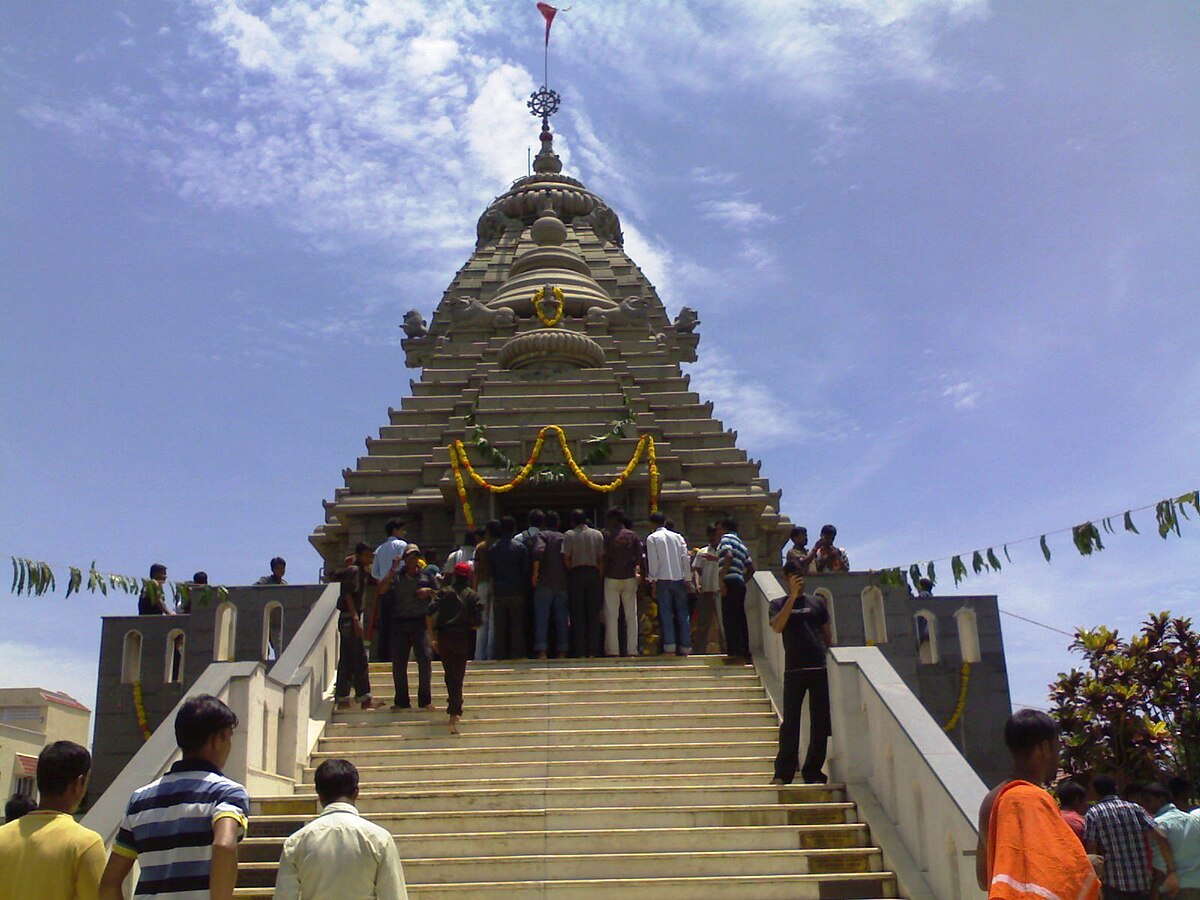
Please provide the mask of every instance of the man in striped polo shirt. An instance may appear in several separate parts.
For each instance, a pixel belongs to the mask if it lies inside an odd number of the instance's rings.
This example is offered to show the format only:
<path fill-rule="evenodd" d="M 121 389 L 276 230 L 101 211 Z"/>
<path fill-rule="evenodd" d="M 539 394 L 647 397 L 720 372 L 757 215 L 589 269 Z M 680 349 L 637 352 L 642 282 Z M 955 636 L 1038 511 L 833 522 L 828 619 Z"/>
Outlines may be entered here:
<path fill-rule="evenodd" d="M 120 826 L 100 887 L 100 900 L 122 900 L 123 885 L 136 860 L 142 866 L 134 897 L 152 896 L 159 900 L 232 900 L 237 879 L 237 845 L 246 832 L 250 800 L 244 787 L 223 775 L 221 769 L 230 754 L 237 717 L 225 703 L 212 695 L 198 695 L 185 701 L 175 719 L 176 740 L 183 756 L 164 776 L 134 792 Z"/>
<path fill-rule="evenodd" d="M 734 518 L 728 517 L 717 523 L 717 555 L 721 562 L 721 586 L 723 621 L 725 630 L 727 659 L 750 662 L 749 629 L 745 610 L 746 580 L 753 574 L 754 568 L 750 551 L 737 534 L 737 523 Z"/>

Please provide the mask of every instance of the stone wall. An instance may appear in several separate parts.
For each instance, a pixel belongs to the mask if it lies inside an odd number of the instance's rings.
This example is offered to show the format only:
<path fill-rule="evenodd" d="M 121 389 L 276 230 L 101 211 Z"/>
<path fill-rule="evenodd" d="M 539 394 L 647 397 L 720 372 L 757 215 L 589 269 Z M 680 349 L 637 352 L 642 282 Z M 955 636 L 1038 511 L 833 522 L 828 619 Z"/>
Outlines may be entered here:
<path fill-rule="evenodd" d="M 93 748 L 94 765 L 89 792 L 91 799 L 99 796 L 145 742 L 135 709 L 133 683 L 122 679 L 125 639 L 130 632 L 141 634 L 140 682 L 148 726 L 152 732 L 188 692 L 195 681 L 214 660 L 218 614 L 223 606 L 214 599 L 208 606 L 195 605 L 191 615 L 104 617 L 102 627 Z M 282 644 L 273 651 L 278 654 L 289 642 L 326 586 L 320 585 L 291 585 L 283 586 L 252 586 L 231 588 L 228 601 L 236 616 L 231 661 L 262 661 L 266 610 L 278 602 L 282 610 Z M 168 682 L 171 657 L 167 644 L 171 635 L 178 631 L 184 634 L 184 654 L 181 682 Z"/>
<path fill-rule="evenodd" d="M 833 613 L 839 646 L 875 645 L 939 724 L 948 724 L 957 706 L 962 682 L 962 643 L 960 639 L 960 610 L 973 611 L 978 638 L 979 659 L 970 664 L 965 711 L 957 726 L 948 735 L 987 784 L 994 785 L 1005 778 L 1010 765 L 1003 741 L 1003 725 L 1012 711 L 997 598 L 993 596 L 912 597 L 905 588 L 880 587 L 876 572 L 852 572 L 847 574 L 808 576 L 805 592 L 828 591 L 833 597 Z M 864 617 L 863 590 L 874 587 L 881 590 L 887 641 L 870 641 Z M 937 662 L 922 662 L 915 615 L 925 610 L 933 615 L 931 642 L 937 646 Z"/>

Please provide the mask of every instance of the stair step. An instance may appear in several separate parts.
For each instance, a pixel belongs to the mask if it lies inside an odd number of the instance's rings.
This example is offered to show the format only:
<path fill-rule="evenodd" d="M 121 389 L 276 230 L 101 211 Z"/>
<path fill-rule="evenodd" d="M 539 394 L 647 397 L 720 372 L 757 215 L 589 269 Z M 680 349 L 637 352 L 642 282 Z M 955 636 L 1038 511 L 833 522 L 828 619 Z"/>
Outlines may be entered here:
<path fill-rule="evenodd" d="M 653 877 L 648 878 L 507 882 L 489 882 L 411 886 L 408 895 L 414 900 L 436 897 L 454 897 L 489 898 L 493 897 L 550 898 L 562 900 L 666 900 L 825 900 L 832 897 L 841 900 L 874 900 L 897 897 L 895 876 L 890 871 L 837 875 L 760 875 Z M 234 895 L 245 900 L 265 900 L 273 895 L 270 889 L 238 888 Z"/>
<path fill-rule="evenodd" d="M 664 703 L 676 699 L 740 698 L 759 699 L 767 695 L 755 682 L 731 678 L 716 686 L 702 687 L 682 678 L 645 678 L 614 676 L 584 683 L 508 680 L 502 681 L 478 679 L 468 666 L 464 682 L 464 699 L 478 698 L 481 702 L 489 700 L 511 703 L 575 702 L 600 701 L 606 702 L 623 701 L 655 705 L 661 696 Z M 394 690 L 391 673 L 371 673 L 371 684 L 374 696 L 391 698 Z M 430 687 L 435 695 L 447 695 L 440 663 L 434 662 Z M 419 685 L 416 670 L 409 674 L 408 683 L 410 693 Z"/>
<path fill-rule="evenodd" d="M 582 714 L 577 710 L 525 708 L 520 715 L 499 716 L 488 710 L 480 710 L 463 717 L 461 725 L 464 734 L 483 734 L 540 729 L 549 732 L 561 730 L 614 730 L 648 728 L 669 728 L 681 722 L 687 722 L 689 726 L 723 727 L 777 728 L 778 720 L 765 701 L 760 709 L 746 712 L 684 712 L 679 715 L 647 714 L 619 714 L 615 709 L 607 714 Z M 446 725 L 441 716 L 434 716 L 425 711 L 390 712 L 385 708 L 376 712 L 376 720 L 364 722 L 335 722 L 326 728 L 326 740 L 383 736 L 406 737 L 425 737 L 424 732 L 431 729 L 444 730 Z"/>
<path fill-rule="evenodd" d="M 761 773 L 770 771 L 773 757 L 769 755 L 707 758 L 700 757 L 668 758 L 641 757 L 606 760 L 581 760 L 558 757 L 552 760 L 546 758 L 514 761 L 488 761 L 489 778 L 545 778 L 569 773 L 577 777 L 616 777 L 631 771 L 648 775 L 702 774 L 712 771 Z M 479 759 L 472 758 L 453 762 L 420 762 L 408 765 L 358 765 L 361 783 L 365 785 L 405 782 L 421 783 L 430 780 L 444 780 L 454 778 L 468 783 L 478 776 Z M 313 783 L 315 768 L 305 768 L 303 775 L 304 783 Z"/>
<path fill-rule="evenodd" d="M 609 851 L 578 854 L 415 859 L 405 865 L 406 877 L 416 884 L 505 880 L 570 879 L 598 879 L 619 871 L 624 878 L 652 878 L 674 873 L 707 875 L 859 873 L 878 870 L 882 863 L 882 854 L 874 847 L 830 850 L 790 850 L 697 851 L 674 853 L 650 852 L 615 853 Z"/>
<path fill-rule="evenodd" d="M 587 853 L 600 846 L 608 853 L 641 852 L 682 852 L 711 850 L 714 846 L 729 850 L 837 849 L 867 846 L 870 834 L 864 824 L 837 824 L 833 825 L 791 825 L 676 828 L 587 830 L 507 832 L 490 831 L 458 834 L 451 843 L 442 835 L 398 835 L 396 841 L 402 860 L 426 858 L 453 851 L 454 857 Z M 281 856 L 284 834 L 270 837 L 249 837 L 240 846 L 240 859 L 247 861 L 275 862 Z"/>
<path fill-rule="evenodd" d="M 696 788 L 709 788 L 713 785 L 748 787 L 763 786 L 770 776 L 770 766 L 746 772 L 728 772 L 720 771 L 670 774 L 656 773 L 632 773 L 593 775 L 589 776 L 561 775 L 538 777 L 487 777 L 487 790 L 508 791 L 558 792 L 563 790 L 594 791 L 598 789 L 609 790 L 636 790 Z M 398 780 L 361 781 L 364 795 L 453 790 L 463 793 L 463 779 L 431 779 L 422 781 Z M 312 796 L 305 785 L 298 785 L 296 796 Z"/>
<path fill-rule="evenodd" d="M 394 834 L 453 834 L 492 830 L 512 832 L 556 832 L 566 830 L 600 831 L 626 826 L 633 820 L 646 829 L 666 828 L 854 824 L 855 806 L 850 801 L 804 803 L 791 806 L 779 805 L 711 804 L 674 807 L 646 806 L 573 808 L 569 809 L 532 808 L 498 811 L 486 809 L 425 811 L 416 816 L 410 811 L 373 813 L 370 819 Z M 290 834 L 308 822 L 318 811 L 316 799 L 310 799 L 300 808 L 294 805 L 285 813 L 266 811 L 252 815 L 251 834 L 261 837 Z"/>
<path fill-rule="evenodd" d="M 407 745 L 441 749 L 462 745 L 481 747 L 518 747 L 577 744 L 591 740 L 630 744 L 684 743 L 690 740 L 703 741 L 730 741 L 761 740 L 775 730 L 764 726 L 757 734 L 743 726 L 692 727 L 624 729 L 617 727 L 606 729 L 525 730 L 521 731 L 499 730 L 473 732 L 469 720 L 464 720 L 460 735 L 451 735 L 432 727 L 424 734 L 401 739 L 393 735 L 353 737 L 333 737 L 320 740 L 321 752 L 343 753 L 356 750 L 379 749 L 390 744 L 403 743 Z"/>
<path fill-rule="evenodd" d="M 362 813 L 372 814 L 398 808 L 414 811 L 453 811 L 475 809 L 507 810 L 522 809 L 569 809 L 586 806 L 599 808 L 644 805 L 663 807 L 707 804 L 780 804 L 816 802 L 833 802 L 840 793 L 822 786 L 773 786 L 761 784 L 733 784 L 711 781 L 677 787 L 658 785 L 645 787 L 597 786 L 589 788 L 586 793 L 571 787 L 547 787 L 533 786 L 430 789 L 417 786 L 361 792 L 356 805 Z M 298 786 L 295 797 L 261 800 L 265 812 L 312 808 L 317 803 L 315 793 L 305 794 L 306 786 Z"/>
<path fill-rule="evenodd" d="M 469 676 L 465 684 L 465 700 L 472 708 L 511 711 L 536 707 L 589 710 L 594 707 L 618 704 L 633 706 L 647 703 L 646 693 L 643 689 L 625 688 L 556 688 L 520 690 L 480 690 Z M 759 686 L 710 688 L 671 685 L 655 694 L 651 702 L 654 707 L 669 704 L 672 709 L 688 704 L 722 708 L 728 706 L 739 708 L 753 708 L 755 703 L 766 702 L 766 695 Z M 380 711 L 366 712 L 353 707 L 349 710 L 335 712 L 334 722 L 365 722 L 381 715 Z M 372 695 L 377 699 L 392 700 L 391 683 L 379 684 L 377 679 Z M 447 697 L 435 671 L 433 695 L 436 702 Z M 414 683 L 410 678 L 410 691 Z"/>
<path fill-rule="evenodd" d="M 459 759 L 472 761 L 479 765 L 489 766 L 498 761 L 510 762 L 567 758 L 579 760 L 605 760 L 639 758 L 651 756 L 700 758 L 727 757 L 733 755 L 761 755 L 769 751 L 773 755 L 777 747 L 776 739 L 728 741 L 719 740 L 641 744 L 636 742 L 616 743 L 601 741 L 582 743 L 551 744 L 544 741 L 532 741 L 521 747 L 508 746 L 502 743 L 494 746 L 474 746 L 462 743 L 449 737 L 435 758 L 447 761 Z M 402 746 L 365 750 L 347 746 L 334 750 L 319 750 L 312 755 L 312 762 L 318 764 L 328 758 L 346 758 L 356 765 L 396 765 L 429 760 L 428 745 L 423 742 L 409 741 Z"/>

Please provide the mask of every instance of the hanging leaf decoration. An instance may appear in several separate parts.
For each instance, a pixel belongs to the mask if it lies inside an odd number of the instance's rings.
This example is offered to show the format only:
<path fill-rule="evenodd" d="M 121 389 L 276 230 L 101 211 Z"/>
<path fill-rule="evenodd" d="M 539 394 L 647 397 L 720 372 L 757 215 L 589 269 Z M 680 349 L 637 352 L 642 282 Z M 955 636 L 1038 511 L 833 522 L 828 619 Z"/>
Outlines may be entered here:
<path fill-rule="evenodd" d="M 1127 532 L 1131 532 L 1135 534 L 1140 534 L 1140 533 L 1132 521 L 1131 511 L 1127 511 L 1124 515 L 1124 527 Z"/>
<path fill-rule="evenodd" d="M 919 583 L 922 577 L 919 565 L 915 563 L 909 566 L 909 577 L 911 582 L 914 587 L 919 587 Z"/>
<path fill-rule="evenodd" d="M 972 570 L 978 575 L 983 573 L 987 567 L 984 561 L 983 556 L 980 550 L 976 550 L 973 552 L 972 563 Z"/>
<path fill-rule="evenodd" d="M 1011 556 L 1010 556 L 1007 544 L 1003 546 L 1003 551 L 1007 561 L 1011 564 L 1012 562 Z"/>
<path fill-rule="evenodd" d="M 1156 515 L 1159 534 L 1164 539 L 1173 531 L 1180 536 L 1180 527 L 1173 500 L 1168 499 L 1159 502 L 1156 506 Z"/>
<path fill-rule="evenodd" d="M 936 585 L 936 573 L 934 564 L 931 560 L 927 565 L 926 570 L 926 576 L 932 584 Z"/>
<path fill-rule="evenodd" d="M 1040 538 L 1040 547 L 1047 563 L 1049 563 L 1051 559 L 1051 552 L 1047 544 L 1045 535 L 1043 534 Z"/>
<path fill-rule="evenodd" d="M 1001 571 L 1001 565 L 997 557 L 992 548 L 988 548 L 987 553 L 987 560 L 992 569 L 997 572 Z"/>
<path fill-rule="evenodd" d="M 952 575 L 956 586 L 967 577 L 967 571 L 966 567 L 963 563 L 961 557 L 956 555 L 951 560 Z"/>
<path fill-rule="evenodd" d="M 1072 528 L 1073 541 L 1079 553 L 1084 556 L 1089 556 L 1093 553 L 1104 549 L 1099 531 L 1094 523 L 1089 522 Z"/>

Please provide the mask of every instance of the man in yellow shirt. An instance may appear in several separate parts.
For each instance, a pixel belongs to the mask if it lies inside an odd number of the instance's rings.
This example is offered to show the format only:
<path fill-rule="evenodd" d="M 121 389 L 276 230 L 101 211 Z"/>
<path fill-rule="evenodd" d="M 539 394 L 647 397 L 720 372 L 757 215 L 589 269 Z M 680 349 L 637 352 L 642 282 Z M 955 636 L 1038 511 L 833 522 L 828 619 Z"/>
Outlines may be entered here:
<path fill-rule="evenodd" d="M 0 828 L 0 900 L 96 900 L 106 857 L 101 835 L 78 824 L 73 817 L 86 793 L 92 758 L 87 749 L 70 741 L 59 741 L 46 746 L 39 756 L 36 777 L 41 800 L 37 809 Z"/>

